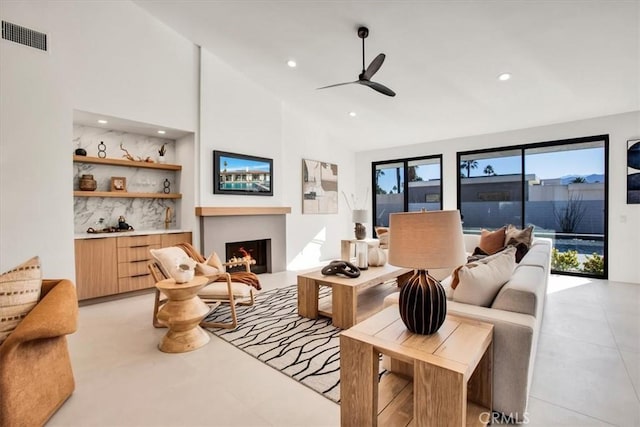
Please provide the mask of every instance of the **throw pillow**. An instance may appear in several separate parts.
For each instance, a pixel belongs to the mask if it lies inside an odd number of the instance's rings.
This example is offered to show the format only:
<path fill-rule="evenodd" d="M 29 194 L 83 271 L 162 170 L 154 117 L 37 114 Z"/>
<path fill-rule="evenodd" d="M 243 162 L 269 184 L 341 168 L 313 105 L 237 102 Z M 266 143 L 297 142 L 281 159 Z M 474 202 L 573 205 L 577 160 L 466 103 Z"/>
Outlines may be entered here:
<path fill-rule="evenodd" d="M 502 227 L 494 231 L 489 231 L 485 229 L 481 229 L 481 236 L 479 246 L 485 253 L 489 254 L 493 254 L 501 250 L 505 245 L 505 237 L 506 227 Z"/>
<path fill-rule="evenodd" d="M 518 229 L 518 228 L 511 224 L 509 224 L 506 230 L 504 243 L 505 247 L 509 242 L 513 240 L 517 243 L 524 243 L 528 248 L 531 247 L 532 241 L 533 226 L 529 226 L 523 230 Z"/>
<path fill-rule="evenodd" d="M 219 274 L 224 271 L 221 271 L 217 268 L 212 266 L 205 263 L 197 263 L 196 268 L 196 272 L 202 275 L 207 276 L 213 276 Z"/>
<path fill-rule="evenodd" d="M 189 258 L 187 253 L 182 249 L 176 246 L 167 247 L 158 249 L 150 249 L 150 252 L 153 257 L 158 263 L 165 277 L 169 278 L 173 277 L 171 273 L 176 267 L 179 261 L 185 258 Z"/>
<path fill-rule="evenodd" d="M 15 268 L 0 275 L 0 345 L 16 328 L 22 319 L 24 319 L 39 301 L 42 283 L 42 279 L 39 256 L 32 258 Z"/>
<path fill-rule="evenodd" d="M 492 257 L 488 262 L 483 262 L 489 258 L 466 265 L 460 268 L 458 272 L 459 281 L 453 293 L 453 300 L 458 302 L 487 307 L 492 303 L 502 286 L 509 280 L 513 273 L 515 266 L 515 248 L 509 248 Z"/>
<path fill-rule="evenodd" d="M 226 270 L 225 269 L 221 260 L 216 252 L 215 251 L 210 254 L 205 263 L 207 263 L 206 264 L 215 268 L 220 272 L 224 272 Z"/>
<path fill-rule="evenodd" d="M 389 238 L 389 228 L 387 227 L 378 226 L 376 227 L 375 228 L 376 234 L 379 240 L 379 247 L 383 249 L 384 249 L 388 248 Z"/>

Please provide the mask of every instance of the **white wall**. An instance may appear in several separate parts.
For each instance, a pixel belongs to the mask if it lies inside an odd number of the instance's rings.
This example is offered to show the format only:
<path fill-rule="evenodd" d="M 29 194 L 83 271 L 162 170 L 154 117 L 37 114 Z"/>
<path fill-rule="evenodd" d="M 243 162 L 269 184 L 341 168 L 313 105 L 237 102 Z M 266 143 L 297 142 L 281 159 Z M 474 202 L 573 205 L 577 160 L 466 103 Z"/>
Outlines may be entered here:
<path fill-rule="evenodd" d="M 287 216 L 287 266 L 292 269 L 317 264 L 321 260 L 338 258 L 340 253 L 340 239 L 350 236 L 350 213 L 340 197 L 339 213 L 330 215 L 301 215 L 302 186 L 301 181 L 302 157 L 339 164 L 339 190 L 345 189 L 348 194 L 353 191 L 354 168 L 353 153 L 333 143 L 327 127 L 306 115 L 284 105 L 281 100 L 231 68 L 206 49 L 201 49 L 201 114 L 199 160 L 200 176 L 200 190 L 197 206 L 290 206 L 293 212 Z M 274 196 L 213 195 L 213 149 L 263 157 L 272 158 L 274 169 L 273 184 Z"/>
<path fill-rule="evenodd" d="M 604 134 L 609 134 L 609 252 L 608 256 L 610 280 L 636 283 L 640 283 L 640 270 L 637 263 L 640 258 L 640 205 L 626 205 L 626 156 L 627 140 L 640 137 L 640 111 L 629 113 L 493 134 L 481 135 L 412 145 L 390 149 L 361 152 L 356 154 L 356 180 L 371 179 L 371 162 L 383 160 L 437 154 L 443 154 L 443 209 L 457 209 L 457 192 L 456 183 L 458 171 L 456 156 L 457 151 L 463 151 L 565 139 Z"/>
<path fill-rule="evenodd" d="M 5 271 L 33 255 L 40 255 L 45 276 L 74 278 L 73 187 L 72 152 L 69 148 L 72 137 L 73 109 L 93 112 L 195 132 L 197 121 L 197 47 L 130 2 L 58 2 L 44 1 L 22 2 L 2 1 L 1 19 L 49 34 L 50 52 L 43 52 L 4 40 L 0 41 L 0 218 L 0 271 Z"/>

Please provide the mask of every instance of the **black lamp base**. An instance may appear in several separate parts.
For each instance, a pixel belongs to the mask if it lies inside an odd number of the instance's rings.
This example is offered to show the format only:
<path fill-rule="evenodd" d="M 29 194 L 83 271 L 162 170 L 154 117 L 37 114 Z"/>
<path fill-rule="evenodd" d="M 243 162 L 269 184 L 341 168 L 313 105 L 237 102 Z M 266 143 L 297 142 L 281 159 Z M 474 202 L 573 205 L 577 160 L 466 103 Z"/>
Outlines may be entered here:
<path fill-rule="evenodd" d="M 428 274 L 427 270 L 416 270 L 415 273 L 401 289 L 399 297 L 399 308 L 401 318 L 408 330 L 414 333 L 425 335 L 429 335 L 435 333 L 444 322 L 446 315 L 447 308 L 445 291 L 440 282 Z"/>

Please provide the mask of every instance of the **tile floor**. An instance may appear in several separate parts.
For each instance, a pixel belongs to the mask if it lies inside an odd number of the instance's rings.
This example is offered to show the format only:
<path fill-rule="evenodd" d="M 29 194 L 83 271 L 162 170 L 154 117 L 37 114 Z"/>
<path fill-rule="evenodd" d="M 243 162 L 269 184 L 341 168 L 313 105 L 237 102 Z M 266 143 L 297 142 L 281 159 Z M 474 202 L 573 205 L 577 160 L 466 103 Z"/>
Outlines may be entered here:
<path fill-rule="evenodd" d="M 151 327 L 152 293 L 125 299 L 81 307 L 79 329 L 69 340 L 77 386 L 74 394 L 52 418 L 47 426 L 339 426 L 339 406 L 215 337 L 205 347 L 193 352 L 181 354 L 164 354 L 155 347 L 166 330 Z M 528 411 L 529 426 L 640 426 L 640 285 L 560 276 L 551 276 L 542 330 L 540 335 Z M 295 272 L 260 276 L 265 289 L 295 284 Z"/>

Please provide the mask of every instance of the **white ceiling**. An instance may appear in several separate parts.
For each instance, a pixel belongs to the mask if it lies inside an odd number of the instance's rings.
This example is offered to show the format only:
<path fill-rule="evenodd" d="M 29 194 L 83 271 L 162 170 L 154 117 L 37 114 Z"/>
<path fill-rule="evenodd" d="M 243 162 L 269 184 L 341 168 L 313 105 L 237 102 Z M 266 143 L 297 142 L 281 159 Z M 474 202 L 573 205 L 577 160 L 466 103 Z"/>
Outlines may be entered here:
<path fill-rule="evenodd" d="M 640 2 L 610 0 L 592 1 L 517 1 L 513 0 L 475 1 L 182 1 L 136 0 L 137 4 L 180 33 L 216 56 L 290 105 L 318 117 L 337 139 L 351 143 L 356 150 L 402 145 L 537 126 L 636 110 L 640 110 Z M 384 96 L 364 86 L 350 85 L 316 91 L 321 86 L 355 80 L 361 70 L 361 41 L 355 33 L 359 25 L 365 25 L 371 30 L 365 44 L 367 65 L 379 52 L 388 56 L 381 69 L 372 79 L 389 87 L 398 94 L 395 98 Z M 499 82 L 496 77 L 506 71 L 513 74 L 511 81 Z M 297 60 L 298 68 L 290 69 L 285 63 L 290 58 Z M 349 117 L 348 111 L 357 111 L 357 118 Z"/>

